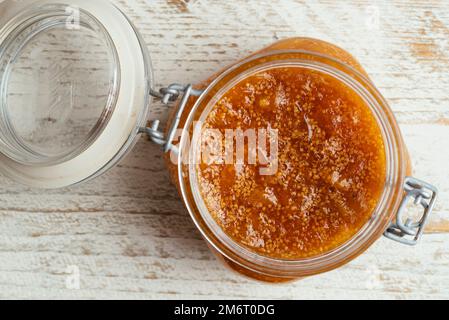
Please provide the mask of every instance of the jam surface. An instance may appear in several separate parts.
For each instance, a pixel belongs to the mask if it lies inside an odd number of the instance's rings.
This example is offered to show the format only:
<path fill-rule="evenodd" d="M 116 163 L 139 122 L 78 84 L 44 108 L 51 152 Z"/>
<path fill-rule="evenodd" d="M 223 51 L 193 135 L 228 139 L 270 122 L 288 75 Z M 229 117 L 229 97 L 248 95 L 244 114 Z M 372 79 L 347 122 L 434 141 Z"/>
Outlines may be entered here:
<path fill-rule="evenodd" d="M 250 250 L 264 256 L 280 259 L 298 259 L 316 256 L 327 252 L 346 242 L 357 233 L 370 218 L 383 191 L 386 175 L 386 156 L 381 131 L 369 107 L 352 89 L 330 75 L 302 67 L 284 66 L 261 71 L 244 79 L 223 95 L 213 107 L 203 123 L 203 140 L 207 141 L 207 129 L 219 130 L 224 140 L 228 129 L 254 130 L 271 128 L 277 131 L 278 143 L 277 170 L 268 175 L 261 174 L 260 163 L 251 163 L 246 159 L 241 163 L 228 164 L 219 162 L 209 163 L 201 162 L 197 167 L 199 189 L 205 204 L 213 218 L 229 237 Z"/>

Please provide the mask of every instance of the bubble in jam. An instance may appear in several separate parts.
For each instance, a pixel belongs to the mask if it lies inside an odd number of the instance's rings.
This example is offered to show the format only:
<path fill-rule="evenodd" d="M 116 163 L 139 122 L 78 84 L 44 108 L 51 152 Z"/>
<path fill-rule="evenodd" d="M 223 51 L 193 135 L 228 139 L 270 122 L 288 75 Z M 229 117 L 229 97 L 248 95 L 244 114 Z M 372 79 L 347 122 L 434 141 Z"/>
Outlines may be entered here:
<path fill-rule="evenodd" d="M 277 157 L 276 170 L 268 174 L 261 174 L 261 162 L 253 163 L 245 159 L 231 163 L 225 161 L 201 162 L 197 167 L 199 189 L 205 204 L 213 218 L 226 234 L 236 242 L 254 252 L 267 257 L 279 259 L 301 259 L 321 255 L 343 244 L 353 237 L 372 217 L 384 189 L 386 178 L 386 155 L 382 132 L 370 107 L 356 91 L 341 81 L 326 73 L 298 66 L 283 66 L 260 71 L 242 80 L 220 98 L 207 116 L 202 128 L 203 134 L 213 129 L 222 133 L 221 149 L 229 142 L 226 133 L 235 130 L 248 130 L 271 129 L 277 132 Z M 246 156 L 251 150 L 245 150 Z"/>

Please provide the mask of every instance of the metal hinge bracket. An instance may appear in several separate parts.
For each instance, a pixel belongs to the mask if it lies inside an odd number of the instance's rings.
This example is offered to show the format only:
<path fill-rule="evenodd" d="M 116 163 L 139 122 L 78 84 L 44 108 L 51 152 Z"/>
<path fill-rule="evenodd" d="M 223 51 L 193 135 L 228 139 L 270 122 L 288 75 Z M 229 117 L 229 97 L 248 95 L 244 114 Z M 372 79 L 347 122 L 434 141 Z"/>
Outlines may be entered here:
<path fill-rule="evenodd" d="M 385 232 L 383 236 L 400 243 L 412 246 L 418 243 L 422 235 L 429 216 L 434 207 L 438 192 L 437 188 L 423 181 L 410 177 L 406 177 L 404 186 L 405 196 L 400 206 L 395 220 Z M 419 220 L 414 221 L 410 218 L 404 218 L 407 206 L 410 201 L 413 201 L 415 205 L 421 206 L 425 211 Z"/>
<path fill-rule="evenodd" d="M 199 96 L 204 92 L 202 91 L 193 89 L 192 85 L 185 86 L 178 84 L 173 84 L 165 88 L 160 89 L 159 91 L 151 90 L 150 93 L 153 97 L 160 99 L 163 104 L 168 105 L 176 101 L 181 97 L 182 97 L 175 114 L 170 128 L 167 133 L 167 137 L 160 129 L 160 120 L 155 120 L 151 122 L 149 127 L 141 128 L 140 133 L 146 133 L 153 142 L 163 147 L 163 151 L 166 153 L 170 151 L 178 152 L 177 147 L 172 144 L 174 139 L 184 111 L 190 97 L 193 96 Z"/>

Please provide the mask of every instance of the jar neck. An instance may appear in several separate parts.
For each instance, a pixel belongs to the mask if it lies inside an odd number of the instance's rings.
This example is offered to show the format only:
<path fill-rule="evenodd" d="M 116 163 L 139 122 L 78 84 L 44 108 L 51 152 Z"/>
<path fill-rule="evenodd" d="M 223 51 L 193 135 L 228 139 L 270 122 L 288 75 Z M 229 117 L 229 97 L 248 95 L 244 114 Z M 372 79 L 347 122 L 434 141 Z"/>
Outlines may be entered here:
<path fill-rule="evenodd" d="M 254 56 L 229 69 L 208 86 L 204 93 L 196 103 L 187 120 L 183 136 L 181 140 L 181 148 L 179 170 L 179 179 L 183 196 L 192 217 L 204 236 L 217 251 L 228 259 L 248 269 L 271 276 L 288 277 L 300 277 L 315 274 L 333 269 L 351 260 L 368 248 L 371 244 L 381 236 L 388 226 L 399 205 L 401 199 L 396 195 L 402 195 L 402 188 L 407 168 L 407 157 L 400 132 L 393 114 L 383 97 L 367 78 L 352 68 L 328 57 L 302 51 L 276 51 Z M 297 66 L 323 72 L 334 77 L 345 84 L 364 100 L 374 116 L 382 133 L 385 147 L 386 161 L 386 178 L 384 190 L 376 208 L 373 213 L 371 218 L 360 231 L 344 244 L 333 250 L 319 256 L 297 260 L 283 260 L 270 258 L 257 254 L 233 241 L 217 224 L 208 211 L 200 194 L 198 185 L 195 148 L 200 130 L 193 128 L 195 121 L 203 119 L 222 95 L 234 87 L 236 83 L 249 76 L 268 68 L 284 67 L 287 66 Z M 193 138 L 191 144 L 186 144 L 188 137 L 187 132 L 193 133 Z M 188 150 L 187 145 L 195 146 Z"/>

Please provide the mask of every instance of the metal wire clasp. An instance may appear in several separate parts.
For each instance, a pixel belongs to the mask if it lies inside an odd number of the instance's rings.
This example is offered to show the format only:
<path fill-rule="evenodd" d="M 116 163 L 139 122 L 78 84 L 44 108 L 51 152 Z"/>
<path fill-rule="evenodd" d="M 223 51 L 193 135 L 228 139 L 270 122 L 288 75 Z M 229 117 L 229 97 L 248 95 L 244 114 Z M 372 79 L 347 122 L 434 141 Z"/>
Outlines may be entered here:
<path fill-rule="evenodd" d="M 434 207 L 438 192 L 438 191 L 434 186 L 422 181 L 408 176 L 405 180 L 404 190 L 405 188 L 405 196 L 399 208 L 395 222 L 393 222 L 384 234 L 384 236 L 392 240 L 411 246 L 416 245 L 419 241 L 423 233 L 428 218 Z M 408 217 L 404 222 L 404 215 L 407 205 L 412 199 L 415 205 L 421 205 L 424 209 L 424 213 L 419 221 L 412 222 L 414 221 Z"/>
<path fill-rule="evenodd" d="M 199 96 L 204 92 L 200 90 L 195 90 L 192 85 L 185 86 L 178 84 L 172 84 L 166 88 L 162 88 L 158 91 L 151 89 L 150 94 L 154 97 L 160 99 L 163 104 L 168 105 L 172 102 L 174 102 L 182 96 L 182 100 L 179 104 L 171 126 L 166 137 L 164 133 L 159 129 L 161 121 L 157 120 L 152 121 L 150 127 L 140 128 L 140 133 L 146 133 L 153 142 L 162 146 L 165 153 L 166 152 L 173 151 L 178 152 L 177 147 L 172 144 L 183 113 L 188 101 L 191 96 Z"/>

